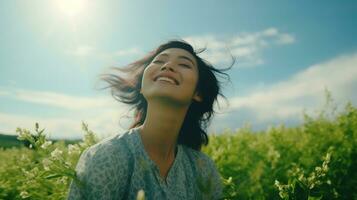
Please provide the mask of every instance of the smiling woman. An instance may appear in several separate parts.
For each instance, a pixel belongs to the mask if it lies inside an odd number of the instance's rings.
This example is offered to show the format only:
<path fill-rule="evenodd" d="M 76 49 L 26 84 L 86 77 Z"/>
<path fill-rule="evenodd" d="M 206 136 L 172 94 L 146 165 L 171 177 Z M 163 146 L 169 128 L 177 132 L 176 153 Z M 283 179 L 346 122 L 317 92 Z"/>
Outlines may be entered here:
<path fill-rule="evenodd" d="M 116 74 L 104 75 L 103 79 L 108 82 L 114 97 L 121 102 L 133 105 L 135 109 L 135 119 L 128 131 L 111 137 L 87 149 L 81 156 L 76 169 L 78 178 L 85 184 L 81 187 L 72 182 L 69 193 L 68 199 L 135 199 L 138 192 L 143 190 L 147 199 L 175 199 L 179 200 L 202 199 L 221 199 L 223 186 L 220 175 L 213 160 L 200 150 L 203 145 L 208 145 L 209 140 L 206 131 L 207 126 L 214 111 L 213 105 L 219 95 L 225 96 L 220 93 L 220 85 L 213 71 L 228 75 L 215 68 L 199 57 L 190 44 L 183 41 L 174 40 L 163 44 L 143 58 L 129 65 L 125 68 L 118 68 L 118 72 L 130 74 L 124 78 Z"/>

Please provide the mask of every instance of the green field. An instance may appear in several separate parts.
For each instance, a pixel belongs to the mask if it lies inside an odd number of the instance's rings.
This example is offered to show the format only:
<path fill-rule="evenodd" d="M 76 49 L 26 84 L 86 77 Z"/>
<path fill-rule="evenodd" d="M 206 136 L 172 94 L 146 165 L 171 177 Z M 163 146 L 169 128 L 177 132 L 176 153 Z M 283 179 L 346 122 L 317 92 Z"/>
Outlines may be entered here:
<path fill-rule="evenodd" d="M 224 181 L 224 191 L 225 199 L 327 199 L 357 199 L 357 110 L 351 103 L 346 104 L 342 112 L 336 113 L 329 97 L 325 107 L 314 117 L 304 114 L 304 123 L 299 126 L 289 128 L 282 125 L 259 132 L 254 132 L 247 126 L 243 127 L 236 131 L 226 131 L 218 135 L 210 135 L 210 144 L 202 150 L 215 161 Z M 85 149 L 98 142 L 94 133 L 89 130 L 87 125 L 83 123 L 84 136 L 83 141 L 68 145 L 61 141 L 52 144 L 46 140 L 45 135 L 38 126 L 34 131 L 17 128 L 20 140 L 29 142 L 31 148 L 9 148 L 0 150 L 0 199 L 65 199 L 70 181 L 75 177 L 74 168 L 81 153 Z"/>

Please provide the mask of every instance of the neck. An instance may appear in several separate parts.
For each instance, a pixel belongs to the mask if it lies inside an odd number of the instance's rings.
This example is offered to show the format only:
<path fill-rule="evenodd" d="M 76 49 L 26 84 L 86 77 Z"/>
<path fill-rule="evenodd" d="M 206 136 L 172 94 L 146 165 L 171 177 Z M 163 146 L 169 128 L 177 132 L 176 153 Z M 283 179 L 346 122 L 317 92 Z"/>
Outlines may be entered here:
<path fill-rule="evenodd" d="M 151 101 L 148 105 L 147 114 L 143 125 L 139 127 L 141 137 L 145 148 L 152 158 L 162 161 L 166 161 L 171 160 L 175 157 L 175 151 L 177 144 L 178 135 L 183 123 L 188 107 L 175 107 L 168 105 L 164 104 L 160 102 Z"/>

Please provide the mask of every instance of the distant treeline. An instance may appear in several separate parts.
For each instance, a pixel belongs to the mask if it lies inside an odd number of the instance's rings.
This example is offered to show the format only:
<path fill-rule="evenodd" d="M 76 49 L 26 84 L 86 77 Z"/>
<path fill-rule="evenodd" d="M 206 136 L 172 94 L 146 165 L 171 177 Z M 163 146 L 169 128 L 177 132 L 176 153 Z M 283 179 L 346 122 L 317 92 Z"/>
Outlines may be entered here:
<path fill-rule="evenodd" d="M 18 140 L 17 141 L 17 137 L 16 135 L 12 135 L 0 134 L 0 148 L 3 147 L 1 148 L 6 148 L 17 147 L 24 146 L 24 143 Z"/>
<path fill-rule="evenodd" d="M 2 148 L 7 149 L 5 148 L 20 147 L 24 146 L 28 147 L 29 145 L 30 144 L 26 141 L 21 141 L 16 138 L 19 136 L 15 135 L 11 135 L 5 134 L 0 133 L 0 148 Z M 64 141 L 65 145 L 77 143 L 81 140 L 50 140 L 54 142 L 54 143 L 60 141 Z"/>

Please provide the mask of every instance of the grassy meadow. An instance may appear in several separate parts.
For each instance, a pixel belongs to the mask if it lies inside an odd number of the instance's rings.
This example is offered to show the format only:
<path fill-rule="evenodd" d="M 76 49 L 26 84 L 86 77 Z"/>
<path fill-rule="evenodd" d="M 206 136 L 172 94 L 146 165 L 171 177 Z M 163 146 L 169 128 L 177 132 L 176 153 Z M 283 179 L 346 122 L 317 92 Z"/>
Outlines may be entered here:
<path fill-rule="evenodd" d="M 215 162 L 221 174 L 224 185 L 224 199 L 294 199 L 298 200 L 337 199 L 357 199 L 357 109 L 350 103 L 345 104 L 342 112 L 336 113 L 330 96 L 327 96 L 326 106 L 313 117 L 304 114 L 304 123 L 296 127 L 286 127 L 282 125 L 270 128 L 264 131 L 254 132 L 248 125 L 234 131 L 225 130 L 222 134 L 210 135 L 210 144 L 203 149 Z M 26 146 L 20 145 L 0 149 L 0 199 L 65 199 L 70 181 L 77 181 L 74 169 L 81 152 L 99 141 L 95 134 L 89 129 L 87 124 L 81 123 L 84 134 L 83 140 L 69 145 L 62 141 L 52 142 L 47 139 L 44 131 L 36 122 L 35 131 L 17 128 L 17 139 L 22 142 L 27 142 Z M 139 193 L 138 199 L 144 199 L 145 191 Z"/>

